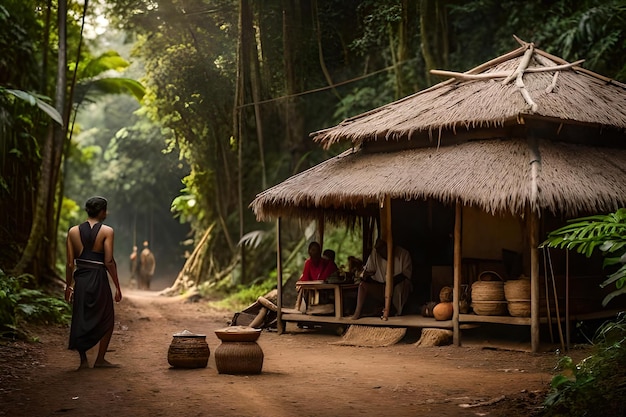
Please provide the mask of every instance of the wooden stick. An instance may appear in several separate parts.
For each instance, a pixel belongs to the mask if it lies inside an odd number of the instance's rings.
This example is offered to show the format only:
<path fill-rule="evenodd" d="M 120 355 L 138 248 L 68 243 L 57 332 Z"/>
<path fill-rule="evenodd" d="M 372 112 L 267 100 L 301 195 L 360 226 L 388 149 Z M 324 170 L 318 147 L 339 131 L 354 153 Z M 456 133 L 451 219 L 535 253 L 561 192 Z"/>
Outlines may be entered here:
<path fill-rule="evenodd" d="M 553 269 L 549 248 L 547 252 L 550 269 L 555 302 L 555 308 L 557 321 L 557 325 L 559 332 L 559 336 L 562 350 L 565 351 L 565 347 L 562 328 L 561 323 L 559 308 L 557 288 L 556 287 L 556 282 Z"/>
<path fill-rule="evenodd" d="M 559 72 L 555 72 L 553 75 L 551 84 L 545 89 L 545 93 L 548 94 L 552 92 L 556 86 L 556 85 L 558 78 Z"/>
<path fill-rule="evenodd" d="M 477 80 L 499 78 L 509 77 L 515 74 L 517 72 L 504 71 L 488 73 L 473 74 L 434 69 L 429 72 L 434 75 L 450 77 L 462 80 Z M 572 63 L 554 66 L 536 67 L 530 67 L 523 70 L 526 73 L 534 73 L 558 71 L 571 68 L 585 61 L 586 60 L 579 60 Z"/>
<path fill-rule="evenodd" d="M 505 399 L 505 395 L 501 395 L 501 396 L 494 398 L 490 400 L 472 404 L 459 404 L 459 407 L 464 408 L 472 408 L 476 407 L 493 405 L 494 404 Z"/>
<path fill-rule="evenodd" d="M 543 250 L 544 270 L 544 275 L 545 291 L 546 299 L 547 317 L 549 332 L 551 343 L 554 343 L 554 339 L 552 321 L 550 309 L 549 293 L 548 282 L 548 275 L 546 255 L 546 249 L 544 246 Z"/>
<path fill-rule="evenodd" d="M 512 72 L 505 72 L 505 71 L 489 73 L 473 74 L 461 73 L 450 71 L 433 69 L 429 72 L 434 75 L 450 77 L 455 78 L 461 80 L 479 80 L 486 79 L 501 78 L 508 77 Z"/>
<path fill-rule="evenodd" d="M 582 59 L 581 60 L 575 61 L 571 63 L 553 66 L 535 67 L 526 68 L 525 72 L 528 73 L 546 72 L 557 71 L 568 69 L 575 67 L 579 64 L 583 63 L 586 60 Z"/>
<path fill-rule="evenodd" d="M 531 58 L 535 48 L 531 44 L 520 61 L 516 70 L 501 82 L 505 85 L 515 78 L 519 78 L 523 75 L 524 71 L 528 66 Z"/>
<path fill-rule="evenodd" d="M 527 103 L 530 107 L 532 112 L 536 112 L 538 106 L 533 100 L 520 77 L 516 80 L 516 85 L 520 91 L 523 97 Z"/>

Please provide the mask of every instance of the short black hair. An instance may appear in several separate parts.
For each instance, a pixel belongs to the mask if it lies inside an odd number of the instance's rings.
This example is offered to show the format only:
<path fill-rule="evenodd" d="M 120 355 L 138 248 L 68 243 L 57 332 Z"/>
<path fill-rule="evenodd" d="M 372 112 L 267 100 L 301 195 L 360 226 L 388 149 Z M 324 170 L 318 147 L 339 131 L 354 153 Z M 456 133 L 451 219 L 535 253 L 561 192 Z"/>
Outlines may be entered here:
<path fill-rule="evenodd" d="M 88 199 L 85 204 L 85 209 L 89 217 L 96 217 L 102 210 L 106 210 L 108 202 L 104 197 L 95 196 Z"/>

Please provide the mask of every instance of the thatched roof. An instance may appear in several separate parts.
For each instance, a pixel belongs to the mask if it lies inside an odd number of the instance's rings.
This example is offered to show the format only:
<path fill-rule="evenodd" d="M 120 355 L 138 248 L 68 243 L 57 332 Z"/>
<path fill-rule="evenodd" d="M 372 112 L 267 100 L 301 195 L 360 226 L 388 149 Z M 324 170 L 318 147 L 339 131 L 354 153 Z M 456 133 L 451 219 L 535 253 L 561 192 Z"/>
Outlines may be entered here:
<path fill-rule="evenodd" d="M 334 211 L 337 216 L 370 204 L 377 205 L 387 194 L 393 199 L 435 199 L 444 203 L 460 201 L 467 205 L 478 206 L 491 213 L 506 212 L 522 214 L 527 204 L 537 209 L 573 215 L 583 212 L 603 212 L 626 206 L 626 149 L 599 148 L 541 140 L 537 142 L 535 151 L 526 139 L 509 139 L 468 142 L 452 146 L 412 149 L 387 153 L 368 153 L 358 150 L 349 150 L 260 193 L 251 205 L 259 220 L 268 220 L 274 217 L 285 216 L 316 218 L 322 212 Z M 537 194 L 533 195 L 533 172 L 531 160 L 538 160 Z"/>
<path fill-rule="evenodd" d="M 608 128 L 626 129 L 626 85 L 591 72 L 538 49 L 525 42 L 522 47 L 462 74 L 439 71 L 444 75 L 453 78 L 400 100 L 344 121 L 335 127 L 312 133 L 313 138 L 327 147 L 337 142 L 348 140 L 356 145 L 365 142 L 379 140 L 399 140 L 410 139 L 420 134 L 427 134 L 436 140 L 440 139 L 441 131 L 450 130 L 452 134 L 471 129 L 500 127 L 513 124 L 523 124 L 525 119 L 538 118 L 566 124 L 574 123 Z M 509 76 L 519 69 L 522 77 Z"/>
<path fill-rule="evenodd" d="M 352 141 L 353 148 L 257 195 L 251 206 L 259 221 L 284 216 L 314 219 L 321 215 L 330 220 L 357 216 L 370 209 L 376 209 L 387 194 L 394 199 L 434 199 L 447 203 L 458 202 L 479 207 L 491 213 L 508 212 L 521 215 L 527 206 L 539 213 L 545 210 L 572 216 L 583 213 L 611 211 L 626 205 L 626 85 L 605 78 L 523 43 L 522 47 L 476 68 L 411 96 L 347 120 L 334 127 L 311 134 L 326 147 L 338 141 Z"/>

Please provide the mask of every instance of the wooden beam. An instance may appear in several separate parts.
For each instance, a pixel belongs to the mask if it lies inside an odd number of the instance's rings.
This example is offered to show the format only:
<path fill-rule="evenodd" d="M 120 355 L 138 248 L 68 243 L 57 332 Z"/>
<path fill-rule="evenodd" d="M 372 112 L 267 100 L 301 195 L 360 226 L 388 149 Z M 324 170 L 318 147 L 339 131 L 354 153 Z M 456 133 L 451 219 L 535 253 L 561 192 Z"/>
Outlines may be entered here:
<path fill-rule="evenodd" d="M 538 214 L 535 210 L 529 209 L 528 214 L 530 218 L 529 225 L 529 240 L 531 259 L 531 349 L 533 353 L 538 352 L 540 341 L 540 288 L 539 281 L 540 283 L 539 252 L 538 246 L 539 235 Z"/>
<path fill-rule="evenodd" d="M 320 245 L 320 246 L 323 250 L 324 247 L 323 243 L 324 241 L 325 227 L 325 222 L 324 215 L 323 213 L 318 216 L 317 221 L 317 240 Z"/>
<path fill-rule="evenodd" d="M 281 233 L 281 219 L 279 216 L 276 222 L 276 232 L 277 238 L 276 242 L 277 260 L 277 309 L 278 307 L 277 316 L 277 332 L 280 336 L 285 330 L 284 323 L 282 319 L 283 294 L 282 290 L 283 286 L 283 280 L 282 259 L 281 252 L 282 254 Z"/>
<path fill-rule="evenodd" d="M 387 245 L 387 260 L 385 294 L 385 307 L 383 313 L 382 319 L 386 321 L 389 316 L 393 294 L 394 255 L 393 246 L 394 246 L 392 232 L 391 203 L 391 199 L 389 195 L 386 195 L 384 201 L 383 206 L 381 209 L 381 219 L 385 220 L 381 222 L 383 225 L 383 235 Z"/>
<path fill-rule="evenodd" d="M 460 334 L 459 317 L 460 312 L 459 307 L 461 280 L 462 249 L 461 240 L 462 236 L 461 232 L 462 212 L 462 205 L 460 201 L 457 201 L 455 211 L 454 240 L 454 257 L 453 262 L 454 266 L 453 297 L 453 315 L 452 319 L 453 325 L 453 344 L 456 346 L 461 346 Z"/>

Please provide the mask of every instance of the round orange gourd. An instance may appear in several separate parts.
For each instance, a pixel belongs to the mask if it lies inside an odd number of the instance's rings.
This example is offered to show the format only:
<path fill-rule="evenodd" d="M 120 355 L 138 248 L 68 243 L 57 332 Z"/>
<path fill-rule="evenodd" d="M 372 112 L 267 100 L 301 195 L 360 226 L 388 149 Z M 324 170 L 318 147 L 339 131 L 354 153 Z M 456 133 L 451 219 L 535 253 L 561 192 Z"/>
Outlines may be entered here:
<path fill-rule="evenodd" d="M 433 309 L 433 314 L 435 319 L 439 321 L 446 320 L 450 320 L 453 315 L 453 306 L 452 302 L 443 302 L 437 304 Z"/>

